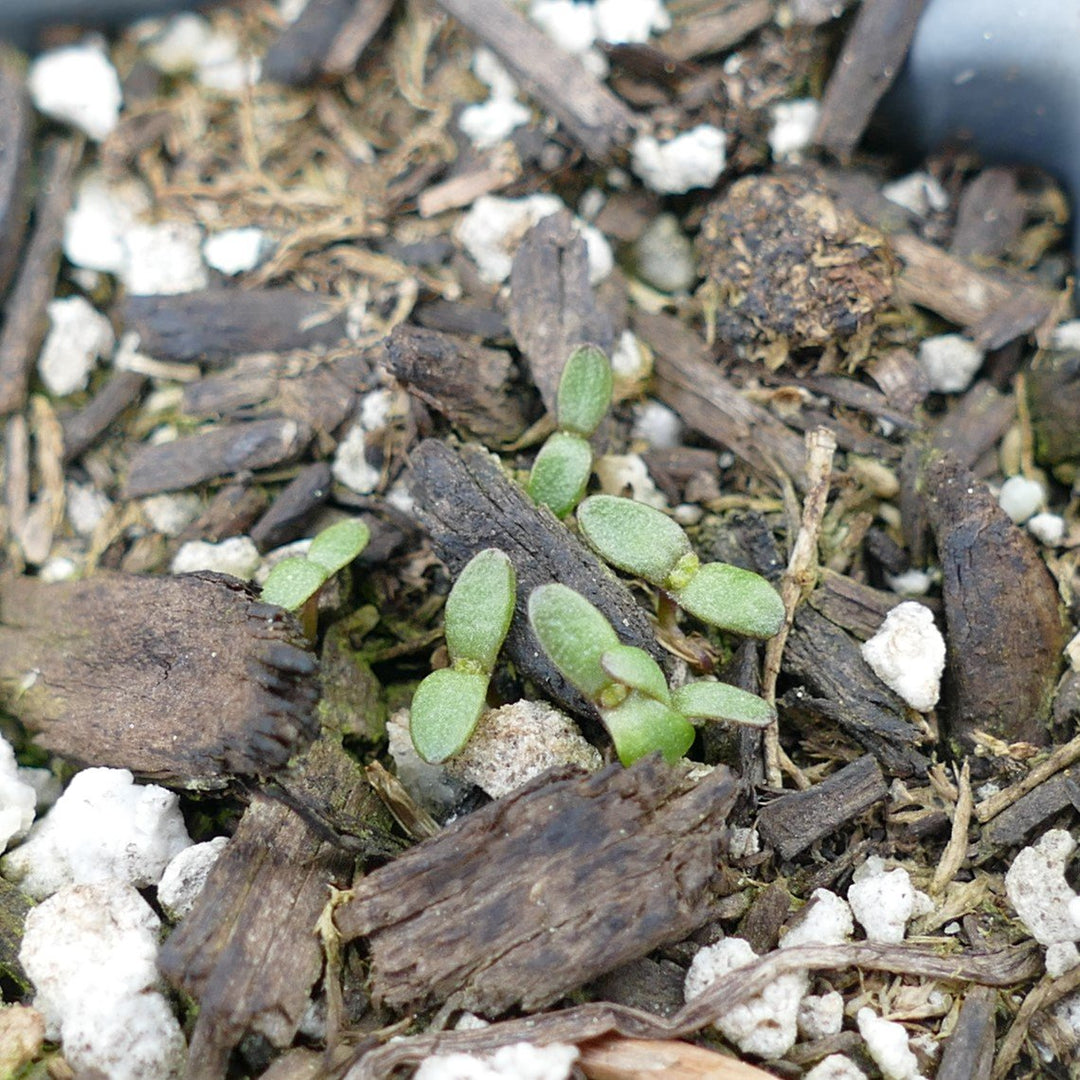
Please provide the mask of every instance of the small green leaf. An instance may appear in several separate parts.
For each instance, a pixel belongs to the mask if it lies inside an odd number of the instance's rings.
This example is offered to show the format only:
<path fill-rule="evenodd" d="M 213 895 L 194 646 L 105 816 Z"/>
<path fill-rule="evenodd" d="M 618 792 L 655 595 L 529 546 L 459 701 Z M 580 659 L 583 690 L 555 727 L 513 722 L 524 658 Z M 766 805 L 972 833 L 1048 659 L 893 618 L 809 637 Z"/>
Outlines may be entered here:
<path fill-rule="evenodd" d="M 608 563 L 657 585 L 663 585 L 672 571 L 692 550 L 688 537 L 679 525 L 660 511 L 629 499 L 599 494 L 586 499 L 579 508 L 577 514 L 578 526 L 588 542 Z"/>
<path fill-rule="evenodd" d="M 468 741 L 485 706 L 489 680 L 487 676 L 448 669 L 440 669 L 430 673 L 418 686 L 412 701 L 410 713 L 410 730 L 413 743 L 419 755 L 429 763 L 441 762 L 460 750 Z"/>
<path fill-rule="evenodd" d="M 305 558 L 291 557 L 281 560 L 272 567 L 261 592 L 261 599 L 267 603 L 276 604 L 288 610 L 296 610 L 318 591 L 329 575 L 325 569 Z"/>
<path fill-rule="evenodd" d="M 601 663 L 605 671 L 616 681 L 666 704 L 671 704 L 671 696 L 663 671 L 650 655 L 640 648 L 621 644 L 604 652 L 601 658 Z"/>
<path fill-rule="evenodd" d="M 498 654 L 510 626 L 516 597 L 516 578 L 512 564 L 504 552 L 493 548 L 480 551 L 462 570 L 447 599 L 445 610 L 445 629 L 447 649 L 453 662 L 461 660 L 471 661 L 489 674 L 493 671 Z"/>
<path fill-rule="evenodd" d="M 675 763 L 688 751 L 695 738 L 695 729 L 685 718 L 663 703 L 634 690 L 622 704 L 612 710 L 603 710 L 601 714 L 604 723 L 612 737 L 620 761 L 626 766 L 659 749 L 668 763 Z"/>
<path fill-rule="evenodd" d="M 614 682 L 601 665 L 601 655 L 620 644 L 615 631 L 600 611 L 577 592 L 562 584 L 552 583 L 534 589 L 528 600 L 529 621 L 541 645 L 559 671 L 590 700 L 595 702 L 605 688 Z"/>
<path fill-rule="evenodd" d="M 776 719 L 775 709 L 762 698 L 725 683 L 707 680 L 702 680 L 687 684 L 672 693 L 672 706 L 688 718 L 696 718 L 725 720 L 756 727 L 766 727 Z"/>
<path fill-rule="evenodd" d="M 767 638 L 777 633 L 783 624 L 785 616 L 784 606 L 779 594 L 768 581 L 753 572 L 722 563 L 709 563 L 700 567 L 685 588 L 672 593 L 679 605 L 696 617 L 712 625 L 750 637 Z"/>
<path fill-rule="evenodd" d="M 592 449 L 588 442 L 579 435 L 557 431 L 549 437 L 535 459 L 529 479 L 527 490 L 534 502 L 548 507 L 557 517 L 562 518 L 571 513 L 583 496 L 592 470 Z"/>
<path fill-rule="evenodd" d="M 313 539 L 307 553 L 307 559 L 325 569 L 327 578 L 351 562 L 363 551 L 370 539 L 370 531 L 367 525 L 358 519 L 346 519 L 338 522 L 326 528 Z"/>
<path fill-rule="evenodd" d="M 603 351 L 594 346 L 581 346 L 573 351 L 565 364 L 558 387 L 556 414 L 558 425 L 561 430 L 588 436 L 593 433 L 610 407 L 613 389 L 613 375 L 611 365 Z"/>

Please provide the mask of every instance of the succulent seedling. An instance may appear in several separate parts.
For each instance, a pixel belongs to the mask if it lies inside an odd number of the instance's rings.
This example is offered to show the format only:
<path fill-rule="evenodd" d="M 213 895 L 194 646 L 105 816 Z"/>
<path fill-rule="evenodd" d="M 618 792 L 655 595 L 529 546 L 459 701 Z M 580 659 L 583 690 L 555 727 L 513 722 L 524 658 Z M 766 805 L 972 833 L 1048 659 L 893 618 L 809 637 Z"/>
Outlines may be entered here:
<path fill-rule="evenodd" d="M 549 437 L 535 459 L 527 487 L 528 492 L 535 502 L 548 506 L 557 517 L 563 518 L 570 514 L 583 497 L 592 469 L 592 449 L 588 441 L 609 408 L 613 389 L 613 376 L 610 363 L 603 351 L 594 346 L 581 346 L 573 351 L 565 364 L 557 390 L 556 415 L 558 430 Z"/>
<path fill-rule="evenodd" d="M 370 530 L 360 519 L 347 519 L 329 526 L 313 539 L 305 555 L 285 558 L 273 566 L 263 586 L 261 600 L 299 613 L 306 633 L 313 638 L 317 619 L 317 594 L 326 581 L 351 562 L 364 550 L 370 539 Z"/>
<path fill-rule="evenodd" d="M 581 534 L 599 555 L 614 566 L 664 589 L 684 610 L 713 626 L 755 638 L 768 638 L 779 632 L 786 614 L 779 594 L 761 575 L 724 563 L 701 563 L 682 527 L 658 510 L 630 499 L 600 495 L 583 500 L 576 515 Z"/>
<path fill-rule="evenodd" d="M 461 749 L 469 739 L 485 706 L 488 685 L 513 614 L 516 591 L 516 579 L 513 567 L 505 553 L 494 548 L 481 551 L 464 567 L 447 598 L 444 616 L 446 645 L 450 660 L 450 667 L 431 672 L 418 686 L 412 701 L 410 726 L 413 743 L 420 756 L 430 763 L 441 762 Z"/>
<path fill-rule="evenodd" d="M 597 709 L 625 766 L 658 749 L 670 763 L 685 755 L 696 735 L 691 718 L 724 719 L 764 728 L 776 718 L 772 707 L 759 697 L 724 683 L 702 680 L 671 691 L 657 662 L 643 650 L 622 644 L 610 623 L 589 601 L 565 585 L 554 583 L 538 587 L 529 595 L 528 610 L 530 624 L 553 664 Z"/>

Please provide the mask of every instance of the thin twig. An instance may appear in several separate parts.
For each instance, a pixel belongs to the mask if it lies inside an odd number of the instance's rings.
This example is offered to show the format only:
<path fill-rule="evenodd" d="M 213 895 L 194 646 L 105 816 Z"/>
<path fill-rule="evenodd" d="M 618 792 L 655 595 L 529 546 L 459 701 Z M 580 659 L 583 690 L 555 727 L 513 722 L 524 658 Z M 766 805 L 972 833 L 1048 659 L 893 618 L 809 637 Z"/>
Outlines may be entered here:
<path fill-rule="evenodd" d="M 1032 768 L 1027 775 L 1006 789 L 980 802 L 975 808 L 974 813 L 980 823 L 986 823 L 1017 800 L 1054 775 L 1080 758 L 1080 736 L 1076 736 L 1069 742 L 1059 747 L 1040 763 Z"/>
<path fill-rule="evenodd" d="M 1009 1072 L 1019 1055 L 1031 1021 L 1037 1012 L 1054 1004 L 1073 991 L 1080 987 L 1080 967 L 1075 967 L 1057 978 L 1046 974 L 1024 999 L 1009 1030 L 1001 1042 L 990 1080 L 1003 1080 Z"/>
<path fill-rule="evenodd" d="M 803 503 L 801 521 L 780 586 L 786 617 L 782 629 L 766 644 L 762 696 L 773 703 L 785 645 L 793 623 L 796 608 L 816 584 L 818 564 L 818 545 L 829 492 L 833 458 L 837 446 L 834 434 L 823 426 L 808 433 L 806 438 L 808 490 Z M 767 783 L 774 788 L 782 787 L 782 763 L 778 723 L 774 723 L 764 731 L 765 770 Z"/>
<path fill-rule="evenodd" d="M 965 759 L 958 781 L 958 795 L 953 809 L 951 836 L 935 871 L 930 887 L 930 893 L 935 896 L 942 891 L 953 879 L 967 857 L 968 833 L 972 814 L 973 802 L 970 780 L 970 769 L 969 760 Z"/>

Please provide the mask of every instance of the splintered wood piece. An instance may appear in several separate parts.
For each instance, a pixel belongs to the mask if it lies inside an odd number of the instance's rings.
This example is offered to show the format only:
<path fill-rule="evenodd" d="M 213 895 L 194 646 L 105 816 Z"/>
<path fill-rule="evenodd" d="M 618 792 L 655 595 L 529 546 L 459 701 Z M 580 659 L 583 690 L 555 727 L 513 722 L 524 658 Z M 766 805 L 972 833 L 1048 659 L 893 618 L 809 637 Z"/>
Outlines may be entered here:
<path fill-rule="evenodd" d="M 954 1029 L 945 1041 L 943 1053 L 936 1074 L 936 1080 L 989 1080 L 993 1063 L 996 1035 L 995 1016 L 998 994 L 992 987 L 976 986 L 966 994 Z"/>
<path fill-rule="evenodd" d="M 34 128 L 34 114 L 27 94 L 25 61 L 14 49 L 4 48 L 0 51 L 0 297 L 5 293 L 16 269 L 28 220 L 27 212 L 31 196 L 28 187 L 31 140 Z"/>
<path fill-rule="evenodd" d="M 739 0 L 734 4 L 723 4 L 723 10 L 690 15 L 676 25 L 659 39 L 657 46 L 667 56 L 680 61 L 692 60 L 698 57 L 725 51 L 759 28 L 772 21 L 774 14 L 772 0 Z"/>
<path fill-rule="evenodd" d="M 895 593 L 882 591 L 826 568 L 822 571 L 818 588 L 808 598 L 810 604 L 834 624 L 848 631 L 861 641 L 865 641 L 877 633 L 889 611 L 903 601 Z"/>
<path fill-rule="evenodd" d="M 388 369 L 419 398 L 460 428 L 471 433 L 487 445 L 509 443 L 520 437 L 530 424 L 522 394 L 509 383 L 515 366 L 506 350 L 488 348 L 436 331 L 399 324 L 390 334 L 385 351 Z"/>
<path fill-rule="evenodd" d="M 54 139 L 46 146 L 37 182 L 39 192 L 34 209 L 34 227 L 13 288 L 5 304 L 3 329 L 0 333 L 0 416 L 17 411 L 25 406 L 31 372 L 47 329 L 47 304 L 54 296 L 61 251 L 64 222 L 73 196 L 75 176 L 84 142 L 81 138 Z"/>
<path fill-rule="evenodd" d="M 198 362 L 205 365 L 220 365 L 239 355 L 265 351 L 281 351 L 333 344 L 345 337 L 345 316 L 331 303 L 321 297 L 292 288 L 282 287 L 255 290 L 219 288 L 184 294 L 128 297 L 121 306 L 121 321 L 126 328 L 139 334 L 140 349 L 159 360 Z"/>
<path fill-rule="evenodd" d="M 1036 285 L 1032 278 L 1017 284 L 1007 283 L 912 235 L 895 233 L 891 238 L 892 248 L 904 263 L 904 268 L 897 280 L 897 294 L 900 299 L 923 306 L 953 323 L 965 328 L 980 347 L 987 350 L 996 349 L 1044 324 L 1054 315 L 1059 298 Z"/>
<path fill-rule="evenodd" d="M 455 576 L 478 551 L 491 547 L 503 549 L 515 567 L 518 589 L 515 612 L 503 650 L 521 676 L 534 680 L 555 703 L 579 715 L 595 717 L 595 711 L 552 665 L 527 621 L 528 596 L 537 586 L 557 580 L 580 593 L 604 613 L 624 643 L 646 649 L 663 667 L 669 660 L 657 643 L 646 614 L 626 586 L 579 541 L 576 536 L 545 509 L 537 507 L 519 486 L 505 476 L 497 460 L 480 448 L 468 445 L 456 450 L 438 440 L 424 440 L 411 457 L 412 489 L 419 517 L 430 533 L 435 552 Z"/>
<path fill-rule="evenodd" d="M 231 774 L 264 774 L 282 766 L 316 731 L 317 664 L 293 615 L 258 601 L 254 590 L 237 579 L 210 572 L 157 578 L 100 572 L 84 580 L 46 585 L 33 578 L 0 579 L 0 704 L 35 734 L 40 745 L 79 764 L 128 768 L 140 776 L 177 786 L 221 787 Z"/>
<path fill-rule="evenodd" d="M 115 370 L 105 383 L 82 409 L 63 418 L 62 423 L 65 461 L 69 462 L 79 457 L 101 437 L 124 410 L 134 403 L 141 393 L 148 380 L 144 374 L 125 370 Z"/>
<path fill-rule="evenodd" d="M 352 895 L 334 914 L 344 941 L 366 936 L 371 960 L 373 998 L 394 1008 L 409 1009 L 444 1001 L 453 1006 L 495 1015 L 517 1004 L 534 1011 L 576 987 L 667 942 L 681 939 L 710 918 L 711 883 L 717 875 L 726 818 L 738 791 L 732 773 L 721 765 L 695 783 L 655 756 L 626 769 L 616 764 L 588 777 L 572 769 L 553 769 L 514 793 L 460 820 L 359 882 Z"/>
<path fill-rule="evenodd" d="M 1080 779 L 1069 770 L 1047 780 L 1009 805 L 983 827 L 979 840 L 989 849 L 998 848 L 1009 848 L 1025 843 L 1034 833 L 1037 828 L 1070 806 L 1080 812 Z"/>
<path fill-rule="evenodd" d="M 774 1080 L 773 1074 L 736 1059 L 691 1043 L 674 1040 L 638 1040 L 610 1037 L 583 1045 L 577 1064 L 590 1080 L 648 1080 L 662 1076 L 666 1080 Z"/>
<path fill-rule="evenodd" d="M 867 754 L 834 773 L 825 780 L 807 790 L 784 795 L 763 805 L 759 811 L 758 826 L 762 836 L 785 859 L 793 858 L 817 840 L 836 831 L 842 825 L 863 813 L 887 795 L 887 786 L 880 768 L 872 755 Z"/>
<path fill-rule="evenodd" d="M 143 444 L 132 454 L 123 496 L 130 499 L 170 491 L 183 490 L 216 477 L 285 464 L 294 460 L 303 452 L 311 437 L 311 427 L 291 419 L 275 418 L 223 425 L 208 431 L 161 444 Z"/>
<path fill-rule="evenodd" d="M 598 307 L 590 284 L 586 244 L 567 210 L 543 219 L 527 233 L 513 259 L 510 281 L 511 298 L 510 327 L 518 346 L 526 357 L 532 377 L 549 412 L 554 413 L 557 388 L 563 368 L 572 348 L 581 344 L 594 344 L 609 353 L 613 342 L 613 330 L 607 314 Z"/>
<path fill-rule="evenodd" d="M 823 718 L 835 723 L 874 755 L 890 773 L 902 776 L 922 775 L 929 766 L 929 760 L 915 748 L 924 738 L 923 733 L 907 719 L 907 705 L 873 674 L 852 637 L 809 606 L 804 605 L 797 610 L 793 628 L 785 648 L 784 672 L 805 685 L 784 694 L 781 704 L 783 713 L 807 715 L 816 724 Z"/>
<path fill-rule="evenodd" d="M 438 5 L 491 48 L 520 84 L 560 121 L 590 159 L 601 163 L 628 140 L 634 120 L 631 110 L 575 58 L 553 43 L 550 38 L 502 0 L 437 0 Z"/>
<path fill-rule="evenodd" d="M 1056 585 L 1032 538 L 1009 519 L 986 486 L 945 455 L 931 452 L 920 471 L 919 489 L 923 492 L 943 574 L 942 588 L 948 649 L 945 702 L 949 734 L 966 750 L 971 750 L 975 733 L 981 731 L 1008 742 L 1021 741 L 1043 746 L 1048 740 L 1047 721 L 1067 636 Z"/>
<path fill-rule="evenodd" d="M 686 328 L 680 320 L 668 315 L 639 315 L 634 318 L 634 326 L 655 352 L 656 395 L 678 413 L 687 424 L 702 434 L 728 448 L 764 476 L 774 476 L 777 465 L 787 473 L 798 488 L 804 489 L 807 482 L 804 441 L 764 408 L 748 400 L 720 374 L 704 343 Z"/>
<path fill-rule="evenodd" d="M 316 925 L 330 896 L 330 887 L 345 888 L 351 883 L 355 857 L 283 802 L 256 793 L 192 909 L 163 946 L 158 965 L 170 982 L 196 999 L 200 1009 L 190 1044 L 187 1076 L 207 1080 L 224 1077 L 230 1052 L 245 1034 L 259 1033 L 277 1048 L 291 1044 L 309 1003 L 311 989 L 324 966 Z M 332 740 L 319 740 L 297 764 L 290 781 L 290 794 L 354 817 L 362 817 L 374 796 L 355 762 Z"/>
<path fill-rule="evenodd" d="M 826 86 L 815 141 L 845 162 L 862 137 L 873 111 L 900 71 L 926 0 L 866 0 L 861 7 Z"/>

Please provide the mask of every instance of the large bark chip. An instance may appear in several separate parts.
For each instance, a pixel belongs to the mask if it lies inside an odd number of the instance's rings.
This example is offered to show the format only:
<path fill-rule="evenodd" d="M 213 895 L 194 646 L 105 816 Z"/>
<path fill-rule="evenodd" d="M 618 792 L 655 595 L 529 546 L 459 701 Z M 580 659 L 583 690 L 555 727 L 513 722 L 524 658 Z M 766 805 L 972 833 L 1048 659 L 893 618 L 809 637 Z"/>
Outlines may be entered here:
<path fill-rule="evenodd" d="M 680 940 L 710 918 L 712 885 L 718 877 L 727 815 L 737 794 L 736 780 L 723 766 L 696 782 L 652 756 L 627 770 L 615 765 L 587 778 L 570 769 L 552 770 L 513 794 L 459 821 L 359 882 L 350 900 L 337 910 L 336 921 L 344 940 L 368 936 L 374 998 L 392 1007 L 407 1010 L 445 1001 L 451 1005 L 495 1015 L 516 1004 L 531 1010 L 544 1006 L 575 987 L 671 941 Z"/>
<path fill-rule="evenodd" d="M 180 786 L 221 786 L 230 774 L 263 774 L 280 767 L 314 735 L 317 664 L 293 615 L 258 601 L 255 590 L 235 578 L 210 572 L 154 578 L 101 572 L 86 580 L 49 585 L 28 577 L 0 580 L 0 706 L 20 719 L 44 747 L 80 764 L 130 768 L 137 775 Z"/>

